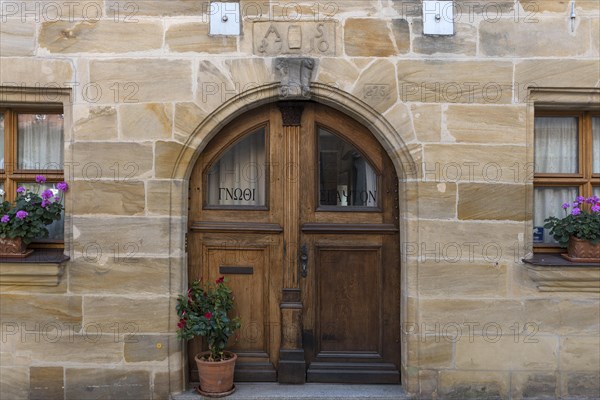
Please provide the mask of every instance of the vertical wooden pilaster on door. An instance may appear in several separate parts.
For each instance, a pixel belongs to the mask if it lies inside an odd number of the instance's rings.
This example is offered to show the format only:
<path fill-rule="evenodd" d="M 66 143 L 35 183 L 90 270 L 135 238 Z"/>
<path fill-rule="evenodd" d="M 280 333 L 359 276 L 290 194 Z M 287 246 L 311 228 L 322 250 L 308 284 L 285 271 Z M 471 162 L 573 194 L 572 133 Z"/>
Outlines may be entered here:
<path fill-rule="evenodd" d="M 281 307 L 282 336 L 278 372 L 278 381 L 282 383 L 305 383 L 306 366 L 302 341 L 302 305 L 299 284 L 299 265 L 298 261 L 300 244 L 299 213 L 298 200 L 300 196 L 300 181 L 299 177 L 300 151 L 301 119 L 304 106 L 302 102 L 280 102 L 278 105 L 282 115 L 285 153 L 284 196 L 284 235 L 283 290 Z"/>

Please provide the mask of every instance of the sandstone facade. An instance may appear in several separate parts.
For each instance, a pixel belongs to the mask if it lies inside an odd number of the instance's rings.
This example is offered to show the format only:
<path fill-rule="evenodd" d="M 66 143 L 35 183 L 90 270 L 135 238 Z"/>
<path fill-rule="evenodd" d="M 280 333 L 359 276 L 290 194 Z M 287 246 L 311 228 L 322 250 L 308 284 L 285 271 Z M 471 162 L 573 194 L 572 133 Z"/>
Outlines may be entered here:
<path fill-rule="evenodd" d="M 533 109 L 532 88 L 554 88 L 556 99 L 569 99 L 568 93 L 577 93 L 577 104 L 599 102 L 600 66 L 598 33 L 600 6 L 596 0 L 576 0 L 574 30 L 570 24 L 570 2 L 549 0 L 455 1 L 460 17 L 452 37 L 424 36 L 420 0 L 363 0 L 340 2 L 241 0 L 242 36 L 209 36 L 207 4 L 189 0 L 116 2 L 110 0 L 0 2 L 0 102 L 57 102 L 49 95 L 60 88 L 65 114 L 65 179 L 72 183 L 67 202 L 66 251 L 71 258 L 58 286 L 1 285 L 0 398 L 70 398 L 164 399 L 185 389 L 186 352 L 176 338 L 175 298 L 187 285 L 185 242 L 188 182 L 196 158 L 224 124 L 254 106 L 279 99 L 273 61 L 276 56 L 307 56 L 318 61 L 313 73 L 312 100 L 334 106 L 368 126 L 390 155 L 401 181 L 402 323 L 402 384 L 408 392 L 426 398 L 491 398 L 514 399 L 600 396 L 600 298 L 598 292 L 540 292 L 524 270 L 521 259 L 531 252 L 532 209 Z M 298 24 L 305 40 L 325 39 L 327 43 L 297 50 L 275 42 L 260 46 L 270 22 L 282 29 Z"/>

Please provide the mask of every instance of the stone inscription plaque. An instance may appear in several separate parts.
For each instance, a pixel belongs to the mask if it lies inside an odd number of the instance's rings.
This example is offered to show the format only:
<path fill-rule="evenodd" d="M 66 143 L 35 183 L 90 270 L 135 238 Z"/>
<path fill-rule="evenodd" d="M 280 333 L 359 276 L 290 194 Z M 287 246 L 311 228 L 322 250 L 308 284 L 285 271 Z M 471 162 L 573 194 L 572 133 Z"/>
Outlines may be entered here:
<path fill-rule="evenodd" d="M 323 55 L 332 56 L 336 54 L 336 42 L 335 38 L 336 30 L 336 21 L 327 21 L 315 22 L 305 21 L 292 23 L 288 22 L 267 21 L 253 22 L 253 50 L 255 55 L 269 56 L 287 54 L 318 55 Z"/>

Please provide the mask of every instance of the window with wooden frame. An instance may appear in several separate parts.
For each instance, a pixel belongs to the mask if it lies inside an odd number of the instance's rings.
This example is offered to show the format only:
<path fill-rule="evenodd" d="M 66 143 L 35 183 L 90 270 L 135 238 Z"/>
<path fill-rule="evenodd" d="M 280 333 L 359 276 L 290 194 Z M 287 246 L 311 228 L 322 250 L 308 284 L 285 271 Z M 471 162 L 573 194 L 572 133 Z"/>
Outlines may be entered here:
<path fill-rule="evenodd" d="M 40 187 L 40 190 L 50 189 L 54 191 L 57 183 L 64 180 L 64 119 L 62 107 L 58 106 L 40 106 L 4 107 L 0 106 L 0 188 L 4 193 L 4 199 L 13 202 L 16 197 L 16 191 L 19 185 L 34 191 L 38 186 L 35 180 L 37 175 L 44 175 L 48 181 Z M 64 235 L 64 214 L 62 219 L 48 226 L 49 238 L 40 239 L 31 244 L 32 247 L 62 247 Z"/>
<path fill-rule="evenodd" d="M 572 203 L 577 196 L 589 197 L 593 195 L 600 196 L 600 111 L 560 111 L 544 110 L 535 112 L 534 135 L 534 159 L 535 163 L 534 186 L 534 252 L 561 252 L 559 245 L 544 227 L 544 219 L 550 216 L 562 216 L 563 210 L 561 205 L 567 202 Z"/>

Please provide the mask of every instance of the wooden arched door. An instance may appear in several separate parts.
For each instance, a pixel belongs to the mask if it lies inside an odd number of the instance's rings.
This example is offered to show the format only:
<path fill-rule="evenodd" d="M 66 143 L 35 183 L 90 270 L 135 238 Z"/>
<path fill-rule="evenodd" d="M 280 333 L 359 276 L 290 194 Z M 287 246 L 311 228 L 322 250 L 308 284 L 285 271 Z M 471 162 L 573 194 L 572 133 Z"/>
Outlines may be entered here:
<path fill-rule="evenodd" d="M 227 125 L 209 144 L 198 159 L 191 176 L 188 243 L 189 247 L 189 280 L 199 278 L 214 280 L 221 276 L 227 276 L 236 298 L 236 313 L 241 317 L 242 327 L 237 343 L 232 345 L 239 357 L 235 379 L 249 381 L 286 381 L 399 383 L 400 351 L 400 264 L 397 201 L 397 178 L 392 164 L 384 150 L 365 127 L 343 114 L 328 107 L 310 102 L 267 105 L 248 112 Z M 200 350 L 200 340 L 189 344 L 188 356 L 193 381 L 196 374 L 192 356 Z"/>

